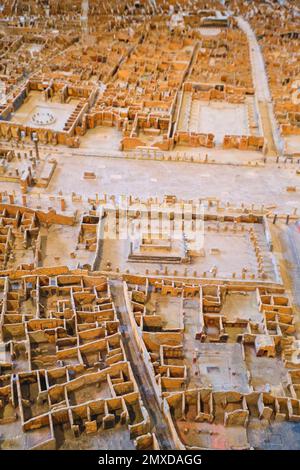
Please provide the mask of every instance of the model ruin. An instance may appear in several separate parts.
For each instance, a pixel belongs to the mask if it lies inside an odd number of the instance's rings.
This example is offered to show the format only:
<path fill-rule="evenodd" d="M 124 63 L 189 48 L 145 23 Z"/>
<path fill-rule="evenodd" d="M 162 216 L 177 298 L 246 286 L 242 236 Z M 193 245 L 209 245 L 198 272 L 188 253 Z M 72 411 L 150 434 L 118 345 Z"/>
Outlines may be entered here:
<path fill-rule="evenodd" d="M 64 0 L 1 0 L 0 13 L 0 449 L 107 449 L 138 450 L 299 449 L 300 405 L 300 13 L 298 0 L 224 0 Z"/>

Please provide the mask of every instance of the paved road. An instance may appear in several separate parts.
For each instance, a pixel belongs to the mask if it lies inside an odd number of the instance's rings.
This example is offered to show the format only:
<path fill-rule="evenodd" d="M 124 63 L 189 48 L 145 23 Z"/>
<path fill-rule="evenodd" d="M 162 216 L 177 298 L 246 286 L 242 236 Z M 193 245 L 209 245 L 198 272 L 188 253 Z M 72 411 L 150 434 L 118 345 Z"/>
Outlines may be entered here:
<path fill-rule="evenodd" d="M 256 94 L 259 101 L 264 101 L 271 102 L 271 97 L 265 66 L 264 61 L 260 47 L 256 38 L 255 34 L 250 25 L 247 21 L 240 17 L 238 17 L 237 20 L 239 28 L 247 35 L 249 43 L 250 51 L 250 57 L 252 68 L 253 81 L 255 86 Z"/>
<path fill-rule="evenodd" d="M 255 34 L 250 25 L 247 21 L 240 17 L 237 18 L 238 25 L 242 31 L 246 34 L 248 38 L 253 81 L 255 87 L 255 91 L 258 103 L 259 111 L 261 118 L 264 135 L 268 142 L 268 155 L 273 156 L 280 153 L 280 149 L 282 148 L 282 143 L 278 132 L 276 128 L 276 122 L 273 110 L 272 101 L 263 55 L 259 44 L 256 38 Z"/>
<path fill-rule="evenodd" d="M 88 23 L 89 5 L 89 0 L 82 0 L 81 20 L 82 33 L 85 34 L 89 33 L 88 32 Z"/>
<path fill-rule="evenodd" d="M 153 428 L 159 443 L 160 449 L 174 449 L 175 446 L 171 435 L 162 412 L 156 399 L 147 370 L 141 356 L 135 341 L 128 315 L 123 290 L 122 281 L 116 280 L 111 280 L 110 282 L 112 297 L 115 304 L 118 318 L 120 322 L 122 332 L 124 346 L 127 357 L 131 364 L 132 369 L 140 391 L 143 402 L 149 414 Z"/>

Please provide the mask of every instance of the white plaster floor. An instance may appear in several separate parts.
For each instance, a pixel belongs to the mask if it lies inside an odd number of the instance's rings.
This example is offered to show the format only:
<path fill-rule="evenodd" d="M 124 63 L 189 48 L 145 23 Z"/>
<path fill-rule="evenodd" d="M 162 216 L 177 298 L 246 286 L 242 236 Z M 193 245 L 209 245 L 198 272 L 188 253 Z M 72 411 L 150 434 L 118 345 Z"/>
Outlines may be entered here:
<path fill-rule="evenodd" d="M 299 155 L 300 153 L 300 135 L 291 135 L 284 138 L 285 146 L 285 153 L 289 155 L 291 154 L 292 155 L 296 153 Z"/>
<path fill-rule="evenodd" d="M 12 115 L 11 122 L 32 127 L 42 127 L 56 131 L 60 131 L 64 129 L 65 124 L 69 117 L 75 109 L 79 101 L 80 100 L 72 99 L 67 103 L 61 103 L 56 101 L 45 101 L 42 93 L 37 91 L 31 91 L 28 97 L 18 110 Z M 45 112 L 50 112 L 55 117 L 55 121 L 51 124 L 47 124 L 46 126 L 37 126 L 32 120 L 33 115 L 38 112 L 42 113 Z"/>
<path fill-rule="evenodd" d="M 192 102 L 190 122 L 190 131 L 200 133 L 214 133 L 216 144 L 221 144 L 225 135 L 248 135 L 249 133 L 247 117 L 247 106 L 244 104 L 235 104 L 216 101 L 212 101 L 208 103 L 196 100 Z"/>

